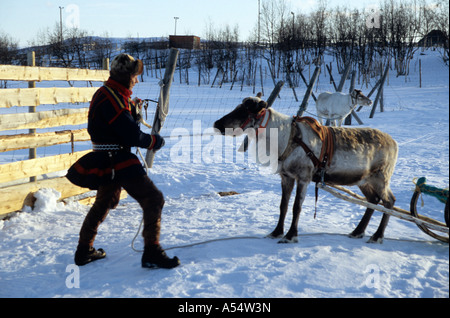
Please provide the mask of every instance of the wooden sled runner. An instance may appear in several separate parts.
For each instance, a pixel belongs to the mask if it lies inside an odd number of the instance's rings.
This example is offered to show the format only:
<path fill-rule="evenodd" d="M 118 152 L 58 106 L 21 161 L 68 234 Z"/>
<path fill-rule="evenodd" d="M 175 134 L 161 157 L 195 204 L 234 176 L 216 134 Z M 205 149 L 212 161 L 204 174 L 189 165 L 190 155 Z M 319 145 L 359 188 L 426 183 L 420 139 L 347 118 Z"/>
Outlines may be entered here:
<path fill-rule="evenodd" d="M 382 206 L 367 202 L 365 198 L 343 187 L 339 186 L 323 184 L 319 182 L 317 186 L 324 191 L 328 192 L 336 197 L 352 203 L 358 204 L 390 215 L 407 221 L 413 222 L 423 231 L 427 234 L 440 241 L 448 243 L 449 241 L 448 212 L 448 189 L 447 192 L 445 215 L 447 225 L 431 218 L 418 214 L 415 206 L 420 193 L 424 193 L 429 194 L 425 188 L 421 190 L 416 188 L 411 201 L 411 211 L 407 211 L 403 209 L 396 207 L 392 209 L 388 209 Z M 434 231 L 445 233 L 444 235 L 439 235 L 433 232 Z"/>

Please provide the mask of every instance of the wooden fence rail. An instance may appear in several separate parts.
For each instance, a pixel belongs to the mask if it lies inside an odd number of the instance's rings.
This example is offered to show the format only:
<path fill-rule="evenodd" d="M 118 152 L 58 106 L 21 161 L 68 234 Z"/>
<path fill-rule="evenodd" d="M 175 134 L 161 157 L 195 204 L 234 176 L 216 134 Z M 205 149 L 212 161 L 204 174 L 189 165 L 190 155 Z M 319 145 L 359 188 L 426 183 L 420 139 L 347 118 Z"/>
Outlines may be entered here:
<path fill-rule="evenodd" d="M 108 79 L 109 73 L 104 70 L 97 70 L 81 69 L 67 68 L 45 67 L 17 66 L 7 65 L 0 65 L 0 79 L 4 80 L 21 81 L 55 81 L 59 80 L 64 81 L 105 81 Z"/>
<path fill-rule="evenodd" d="M 27 113 L 5 114 L 0 117 L 0 130 L 15 130 L 35 128 L 44 128 L 68 125 L 78 125 L 86 123 L 88 111 L 87 107 L 80 109 L 60 109 L 49 111 L 45 111 L 33 113 Z"/>
<path fill-rule="evenodd" d="M 9 133 L 0 135 L 0 153 L 18 150 L 66 144 L 70 145 L 68 152 L 45 157 L 5 163 L 0 165 L 0 219 L 13 212 L 22 210 L 25 205 L 33 206 L 34 200 L 33 194 L 41 188 L 52 188 L 61 193 L 61 200 L 87 193 L 88 189 L 78 187 L 72 184 L 64 177 L 49 177 L 49 175 L 64 175 L 65 171 L 77 160 L 91 150 L 74 152 L 76 143 L 90 141 L 89 135 L 86 128 L 81 129 L 67 130 L 66 126 L 85 125 L 87 121 L 88 105 L 69 109 L 57 108 L 62 103 L 88 103 L 98 87 L 93 87 L 92 82 L 102 82 L 107 80 L 109 76 L 109 70 L 94 70 L 23 66 L 0 65 L 0 80 L 13 81 L 86 81 L 89 87 L 57 87 L 0 89 L 0 132 L 9 130 Z M 23 106 L 38 107 L 42 105 L 55 105 L 52 110 L 26 112 Z M 11 134 L 14 130 L 30 129 L 30 133 L 23 133 Z M 2 112 L 2 109 L 17 107 L 17 112 Z M 35 132 L 36 129 L 45 129 L 45 132 Z"/>
<path fill-rule="evenodd" d="M 41 175 L 68 169 L 73 163 L 84 155 L 90 152 L 90 150 L 84 151 L 53 156 L 14 162 L 7 164 L 0 165 L 0 183 L 7 182 L 29 177 Z"/>
<path fill-rule="evenodd" d="M 48 105 L 53 105 L 61 103 L 82 103 L 89 102 L 92 96 L 99 87 L 71 87 L 61 88 L 53 87 L 51 88 L 30 88 L 8 89 L 4 89 L 0 90 L 0 107 L 25 106 L 37 106 L 45 104 Z"/>
<path fill-rule="evenodd" d="M 47 146 L 52 146 L 60 144 L 71 143 L 82 141 L 87 141 L 91 139 L 86 129 L 80 129 L 78 130 L 73 130 L 57 131 L 46 133 L 24 134 L 10 135 L 0 136 L 0 152 L 10 151 L 24 149 L 35 148 Z"/>

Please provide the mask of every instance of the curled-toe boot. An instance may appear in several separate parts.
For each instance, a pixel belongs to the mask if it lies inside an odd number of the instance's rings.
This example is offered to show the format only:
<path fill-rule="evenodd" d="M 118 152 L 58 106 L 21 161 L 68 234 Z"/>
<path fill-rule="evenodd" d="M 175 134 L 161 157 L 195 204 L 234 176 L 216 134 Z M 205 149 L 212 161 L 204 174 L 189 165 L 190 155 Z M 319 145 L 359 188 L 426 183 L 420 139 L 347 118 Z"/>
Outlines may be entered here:
<path fill-rule="evenodd" d="M 175 256 L 174 258 L 169 258 L 164 251 L 160 245 L 149 245 L 144 247 L 144 252 L 142 258 L 142 268 L 163 268 L 170 269 L 178 266 L 180 263 L 179 259 Z"/>
<path fill-rule="evenodd" d="M 75 254 L 74 260 L 76 265 L 81 266 L 85 265 L 96 260 L 105 258 L 106 254 L 104 250 L 100 248 L 97 250 L 94 248 L 90 246 L 82 245 L 78 245 L 77 250 Z"/>

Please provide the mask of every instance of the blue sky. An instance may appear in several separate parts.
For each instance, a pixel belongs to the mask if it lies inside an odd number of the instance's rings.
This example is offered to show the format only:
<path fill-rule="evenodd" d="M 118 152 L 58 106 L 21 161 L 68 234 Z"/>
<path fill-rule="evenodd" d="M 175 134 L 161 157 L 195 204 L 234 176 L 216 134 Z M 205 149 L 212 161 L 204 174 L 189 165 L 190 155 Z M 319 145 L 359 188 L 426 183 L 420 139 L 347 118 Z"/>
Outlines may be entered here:
<path fill-rule="evenodd" d="M 163 0 L 119 1 L 113 0 L 0 0 L 0 34 L 6 34 L 18 41 L 20 46 L 26 46 L 30 40 L 35 39 L 39 31 L 54 27 L 55 23 L 59 23 L 60 13 L 59 7 L 63 7 L 63 23 L 76 24 L 82 29 L 91 32 L 95 35 L 102 35 L 106 32 L 112 37 L 139 37 L 167 36 L 174 33 L 175 17 L 180 17 L 177 21 L 177 34 L 188 34 L 202 36 L 205 32 L 206 26 L 212 22 L 215 27 L 221 27 L 228 24 L 232 27 L 238 24 L 240 32 L 240 40 L 246 40 L 257 22 L 258 0 Z M 366 5 L 376 5 L 379 0 L 328 0 L 328 6 L 333 8 L 339 5 L 362 8 Z M 317 7 L 317 0 L 286 0 L 293 12 L 308 12 L 313 8 Z"/>

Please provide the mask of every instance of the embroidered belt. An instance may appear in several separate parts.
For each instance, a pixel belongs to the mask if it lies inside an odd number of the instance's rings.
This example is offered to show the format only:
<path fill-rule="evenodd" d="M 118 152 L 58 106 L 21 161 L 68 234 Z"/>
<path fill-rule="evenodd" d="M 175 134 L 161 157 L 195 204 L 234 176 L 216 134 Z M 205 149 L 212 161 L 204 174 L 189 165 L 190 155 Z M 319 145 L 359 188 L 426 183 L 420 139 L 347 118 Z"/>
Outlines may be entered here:
<path fill-rule="evenodd" d="M 117 144 L 97 144 L 93 143 L 93 150 L 96 151 L 118 151 L 126 149 L 122 146 Z"/>

